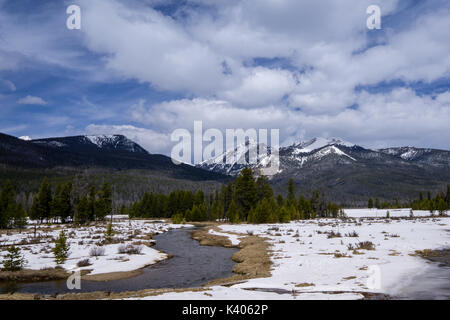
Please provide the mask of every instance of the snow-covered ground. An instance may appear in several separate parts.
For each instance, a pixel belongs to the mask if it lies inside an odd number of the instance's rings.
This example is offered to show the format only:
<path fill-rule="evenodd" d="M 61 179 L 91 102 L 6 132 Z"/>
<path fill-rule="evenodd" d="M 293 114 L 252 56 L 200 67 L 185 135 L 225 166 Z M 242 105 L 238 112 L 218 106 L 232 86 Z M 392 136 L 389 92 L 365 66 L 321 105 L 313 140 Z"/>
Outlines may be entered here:
<path fill-rule="evenodd" d="M 355 218 L 366 217 L 381 218 L 386 217 L 388 211 L 391 218 L 396 217 L 410 217 L 411 213 L 411 209 L 407 208 L 395 209 L 378 209 L 375 208 L 371 209 L 344 209 L 346 216 Z M 428 217 L 433 215 L 438 217 L 438 212 L 433 212 L 422 210 L 413 210 L 413 217 Z"/>
<path fill-rule="evenodd" d="M 425 272 L 432 267 L 428 261 L 414 254 L 416 250 L 447 248 L 450 246 L 449 218 L 443 217 L 434 218 L 394 219 L 351 218 L 345 221 L 336 219 L 324 219 L 292 222 L 287 224 L 237 225 L 225 224 L 219 226 L 220 231 L 213 234 L 225 235 L 229 232 L 233 232 L 229 236 L 235 238 L 237 233 L 244 236 L 250 233 L 269 238 L 272 251 L 273 269 L 269 278 L 252 279 L 229 287 L 214 286 L 205 292 L 169 293 L 148 297 L 144 299 L 358 299 L 363 297 L 359 292 L 381 293 L 399 297 L 415 276 Z M 356 215 L 371 217 L 375 210 L 346 210 L 349 216 Z M 358 249 L 349 249 L 349 245 L 355 246 L 364 241 L 373 242 L 374 250 Z M 396 213 L 409 215 L 409 210 L 397 211 L 391 210 L 391 217 Z M 331 231 L 342 236 L 329 237 Z M 278 289 L 278 294 L 272 290 Z"/>
<path fill-rule="evenodd" d="M 100 247 L 104 249 L 104 255 L 96 257 L 90 254 L 91 249 L 97 246 L 105 240 L 106 224 L 75 228 L 58 225 L 40 225 L 37 230 L 36 237 L 38 241 L 34 238 L 34 226 L 30 226 L 24 231 L 20 233 L 0 234 L 0 246 L 6 246 L 13 244 L 18 245 L 27 261 L 25 268 L 37 270 L 56 266 L 53 253 L 54 241 L 58 236 L 61 230 L 65 230 L 70 246 L 70 254 L 66 262 L 60 266 L 68 270 L 83 269 L 91 269 L 90 275 L 117 272 L 133 271 L 166 258 L 168 256 L 148 246 L 155 240 L 150 240 L 150 235 L 161 233 L 173 228 L 179 228 L 184 226 L 145 220 L 119 220 L 115 219 L 113 223 L 113 240 L 111 244 L 105 244 Z M 141 254 L 124 254 L 118 253 L 119 246 L 130 245 L 141 248 Z M 76 263 L 87 258 L 92 265 L 79 268 Z M 0 253 L 0 262 L 6 253 L 5 248 Z"/>
<path fill-rule="evenodd" d="M 234 234 L 218 232 L 210 228 L 209 233 L 218 236 L 227 237 L 230 241 L 233 246 L 235 246 L 239 245 L 240 241 L 239 238 L 242 237 Z"/>

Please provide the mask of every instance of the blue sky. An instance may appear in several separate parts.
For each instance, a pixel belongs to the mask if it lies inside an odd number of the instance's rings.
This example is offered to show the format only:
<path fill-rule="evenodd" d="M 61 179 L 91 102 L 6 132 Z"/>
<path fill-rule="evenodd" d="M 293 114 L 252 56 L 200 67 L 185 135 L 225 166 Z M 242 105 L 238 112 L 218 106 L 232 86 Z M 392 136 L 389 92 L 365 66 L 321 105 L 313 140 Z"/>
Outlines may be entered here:
<path fill-rule="evenodd" d="M 83 134 L 124 134 L 140 143 L 152 153 L 171 153 L 170 133 L 177 128 L 192 129 L 194 120 L 202 120 L 205 128 L 279 128 L 283 144 L 315 137 L 337 137 L 371 148 L 407 145 L 450 149 L 450 20 L 450 6 L 447 1 L 345 1 L 244 0 L 228 1 L 186 0 L 182 1 L 158 0 L 96 0 L 49 1 L 33 0 L 0 0 L 0 132 L 34 138 Z M 372 4 L 381 5 L 382 30 L 366 29 L 366 7 Z M 71 3 L 81 6 L 82 30 L 68 30 L 66 9 Z"/>

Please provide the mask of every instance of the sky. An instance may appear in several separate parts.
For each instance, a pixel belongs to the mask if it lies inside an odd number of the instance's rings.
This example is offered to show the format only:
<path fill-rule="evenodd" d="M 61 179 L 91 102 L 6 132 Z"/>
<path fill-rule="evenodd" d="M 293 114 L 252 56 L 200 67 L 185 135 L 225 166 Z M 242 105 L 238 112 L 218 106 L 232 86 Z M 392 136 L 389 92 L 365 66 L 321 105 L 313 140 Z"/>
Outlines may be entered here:
<path fill-rule="evenodd" d="M 286 145 L 316 137 L 337 137 L 368 148 L 411 146 L 450 149 L 450 3 L 445 0 L 414 1 L 410 0 L 350 0 L 346 1 L 314 0 L 72 0 L 0 0 L 0 133 L 37 138 L 87 134 L 123 134 L 139 143 L 150 152 L 168 154 L 175 143 L 169 139 L 173 130 L 182 128 L 192 131 L 195 120 L 202 120 L 204 128 L 233 129 L 237 128 L 280 129 L 280 144 Z M 81 7 L 81 30 L 68 30 L 66 8 L 73 4 Z M 368 5 L 378 5 L 381 10 L 381 29 L 369 30 L 366 25 Z"/>

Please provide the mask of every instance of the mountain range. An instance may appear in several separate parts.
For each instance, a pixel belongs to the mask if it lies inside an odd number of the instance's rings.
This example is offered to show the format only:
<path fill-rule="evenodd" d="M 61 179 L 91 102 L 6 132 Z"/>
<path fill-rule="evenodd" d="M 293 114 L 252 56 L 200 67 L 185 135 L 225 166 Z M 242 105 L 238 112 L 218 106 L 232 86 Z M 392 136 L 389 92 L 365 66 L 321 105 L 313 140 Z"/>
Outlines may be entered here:
<path fill-rule="evenodd" d="M 122 135 L 77 136 L 29 140 L 21 139 L 0 133 L 0 164 L 26 168 L 43 168 L 68 167 L 85 168 L 98 167 L 119 170 L 140 169 L 157 172 L 161 175 L 169 176 L 177 179 L 198 180 L 222 180 L 226 177 L 221 174 L 205 171 L 186 164 L 174 164 L 171 158 L 160 154 L 151 154 L 138 144 Z"/>
<path fill-rule="evenodd" d="M 270 181 L 276 192 L 285 194 L 288 180 L 293 179 L 298 191 L 308 196 L 315 189 L 323 191 L 330 199 L 341 203 L 362 204 L 369 196 L 387 200 L 396 198 L 403 200 L 415 198 L 420 191 L 439 191 L 450 182 L 450 151 L 426 148 L 404 147 L 371 150 L 340 139 L 315 138 L 310 140 L 279 148 L 279 168 L 276 174 L 270 177 Z M 250 139 L 234 148 L 194 166 L 186 164 L 175 165 L 169 157 L 150 153 L 138 144 L 122 135 L 102 135 L 50 138 L 33 140 L 0 134 L 0 162 L 3 171 L 14 167 L 16 175 L 23 167 L 27 170 L 43 170 L 48 173 L 62 167 L 82 169 L 93 168 L 103 168 L 115 171 L 128 172 L 127 177 L 146 173 L 189 182 L 202 181 L 226 182 L 237 176 L 244 167 L 249 166 L 258 173 L 260 169 L 267 167 L 273 157 L 269 148 Z M 255 164 L 248 165 L 248 158 L 256 155 Z M 223 160 L 234 157 L 234 161 L 228 164 Z M 270 153 L 259 155 L 266 147 Z M 158 188 L 166 182 L 160 182 Z"/>
<path fill-rule="evenodd" d="M 316 138 L 306 141 L 279 148 L 279 171 L 269 179 L 278 192 L 285 193 L 287 182 L 291 177 L 301 193 L 310 194 L 313 189 L 322 190 L 334 200 L 341 202 L 358 202 L 370 196 L 391 200 L 395 198 L 402 199 L 410 199 L 416 197 L 420 191 L 440 191 L 446 184 L 450 183 L 450 151 L 410 147 L 389 148 L 373 150 L 339 139 Z M 270 149 L 252 140 L 249 140 L 222 154 L 198 164 L 199 168 L 219 173 L 235 176 L 246 166 L 242 163 L 264 147 Z M 255 171 L 268 166 L 273 155 L 269 154 L 257 155 L 257 162 L 249 166 Z M 235 159 L 227 164 L 223 161 L 226 157 Z"/>

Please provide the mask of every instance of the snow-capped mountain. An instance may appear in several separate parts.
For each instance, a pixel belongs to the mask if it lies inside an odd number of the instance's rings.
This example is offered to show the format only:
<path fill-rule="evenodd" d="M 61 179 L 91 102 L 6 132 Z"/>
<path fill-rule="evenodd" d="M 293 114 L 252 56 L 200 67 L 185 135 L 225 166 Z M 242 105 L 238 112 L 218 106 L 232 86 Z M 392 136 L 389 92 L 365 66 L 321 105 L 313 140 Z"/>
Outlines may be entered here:
<path fill-rule="evenodd" d="M 293 144 L 279 149 L 279 169 L 275 175 L 268 177 L 276 192 L 285 193 L 288 180 L 293 178 L 298 190 L 306 195 L 315 189 L 327 191 L 328 196 L 336 201 L 363 202 L 370 196 L 390 200 L 396 197 L 406 199 L 411 199 L 417 196 L 420 191 L 429 190 L 441 191 L 442 187 L 450 183 L 450 151 L 409 147 L 374 150 L 368 149 L 340 139 L 315 138 L 308 141 Z M 230 158 L 241 159 L 247 157 L 246 152 L 260 148 L 256 142 L 252 141 L 243 146 L 239 146 L 233 150 L 229 150 L 223 154 L 199 164 L 198 167 L 215 172 L 235 176 L 247 165 L 235 163 L 224 164 L 223 160 L 226 155 Z M 258 175 L 259 169 L 267 167 L 269 156 L 259 155 L 257 164 L 248 164 Z"/>
<path fill-rule="evenodd" d="M 358 161 L 341 149 L 344 148 L 351 148 L 356 145 L 345 141 L 341 139 L 331 138 L 333 139 L 315 138 L 308 141 L 297 143 L 287 147 L 283 147 L 279 149 L 280 165 L 278 173 L 280 173 L 287 168 L 294 167 L 301 168 L 308 163 L 315 162 L 327 157 L 339 157 L 343 162 Z M 243 168 L 248 166 L 257 171 L 263 168 L 268 167 L 273 156 L 270 151 L 270 148 L 253 140 L 248 140 L 246 143 L 238 145 L 235 148 L 213 158 L 205 161 L 198 165 L 198 167 L 208 170 L 234 176 L 238 175 Z M 267 152 L 258 152 L 261 150 L 267 150 Z M 232 161 L 226 161 L 226 159 L 232 159 Z"/>
<path fill-rule="evenodd" d="M 399 157 L 406 161 L 413 162 L 419 164 L 426 165 L 450 167 L 449 155 L 449 151 L 435 149 L 425 148 L 417 148 L 409 146 L 407 147 L 401 147 L 380 149 L 377 151 L 397 157 Z"/>
<path fill-rule="evenodd" d="M 142 169 L 159 176 L 174 178 L 180 180 L 219 180 L 228 179 L 225 176 L 184 164 L 177 165 L 172 162 L 171 158 L 164 155 L 151 154 L 135 142 L 122 135 L 75 136 L 40 139 L 28 141 L 0 133 L 0 164 L 20 168 L 44 168 L 48 169 L 60 167 L 81 169 L 92 168 L 106 168 L 115 170 Z"/>
<path fill-rule="evenodd" d="M 233 176 L 238 175 L 241 170 L 250 164 L 256 164 L 250 166 L 254 168 L 267 164 L 270 158 L 270 154 L 267 152 L 263 152 L 263 150 L 267 150 L 267 146 L 264 144 L 259 144 L 251 138 L 245 142 L 238 145 L 233 149 L 227 151 L 222 154 L 218 155 L 199 164 L 197 167 L 207 170 Z"/>
<path fill-rule="evenodd" d="M 36 144 L 45 145 L 56 148 L 68 148 L 73 150 L 88 149 L 99 149 L 113 151 L 121 151 L 146 154 L 149 153 L 136 143 L 122 135 L 88 135 L 84 136 L 65 137 L 57 138 L 52 138 L 31 140 Z"/>

